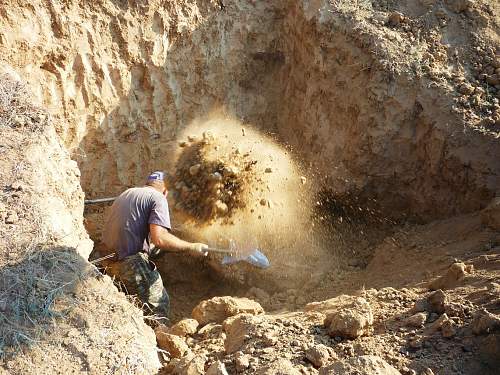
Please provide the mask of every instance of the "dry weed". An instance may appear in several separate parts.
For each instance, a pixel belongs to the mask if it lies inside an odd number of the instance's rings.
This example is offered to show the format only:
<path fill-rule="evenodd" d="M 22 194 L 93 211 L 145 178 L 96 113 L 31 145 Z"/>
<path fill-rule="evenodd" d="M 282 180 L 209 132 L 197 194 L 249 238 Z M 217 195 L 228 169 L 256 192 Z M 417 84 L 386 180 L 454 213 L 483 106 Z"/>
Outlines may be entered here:
<path fill-rule="evenodd" d="M 68 309 L 59 311 L 53 307 L 56 300 L 64 300 L 64 305 L 70 308 L 74 302 L 68 292 L 91 274 L 95 269 L 84 262 L 80 256 L 70 249 L 59 249 L 43 249 L 32 252 L 21 262 L 15 265 L 7 266 L 0 270 L 0 357 L 15 353 L 25 345 L 31 346 L 35 344 L 55 326 L 57 318 L 62 318 L 67 315 Z"/>
<path fill-rule="evenodd" d="M 17 80 L 8 74 L 0 74 L 0 129 L 3 127 L 20 128 L 29 132 L 39 132 L 43 130 L 50 120 L 47 111 L 37 106 L 33 105 L 33 97 L 26 83 Z"/>

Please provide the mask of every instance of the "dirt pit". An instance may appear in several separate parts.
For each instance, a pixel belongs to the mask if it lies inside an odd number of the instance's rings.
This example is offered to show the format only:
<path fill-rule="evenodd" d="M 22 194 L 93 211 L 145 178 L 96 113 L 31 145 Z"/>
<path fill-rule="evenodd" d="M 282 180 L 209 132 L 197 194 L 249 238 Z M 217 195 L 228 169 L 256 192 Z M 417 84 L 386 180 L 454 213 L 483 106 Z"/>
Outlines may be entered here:
<path fill-rule="evenodd" d="M 485 217 L 485 208 L 499 192 L 500 64 L 498 5 L 488 0 L 395 2 L 391 1 L 194 1 L 146 2 L 103 0 L 88 6 L 76 1 L 30 2 L 12 0 L 1 13 L 0 66 L 27 80 L 40 104 L 49 111 L 54 122 L 45 140 L 32 135 L 35 152 L 14 140 L 28 134 L 22 121 L 5 121 L 14 111 L 2 111 L 0 153 L 2 261 L 20 263 L 30 255 L 21 239 L 51 247 L 53 236 L 65 247 L 78 248 L 87 235 L 71 229 L 81 227 L 82 200 L 78 179 L 87 199 L 115 196 L 128 187 L 140 185 L 152 170 L 174 171 L 178 159 L 180 175 L 173 174 L 170 204 L 178 235 L 225 247 L 231 238 L 242 248 L 259 246 L 272 262 L 268 270 L 255 270 L 249 265 L 223 266 L 217 257 L 200 260 L 169 254 L 157 259 L 172 298 L 173 320 L 190 316 L 192 308 L 201 300 L 217 295 L 248 296 L 260 302 L 268 314 L 200 327 L 196 333 L 184 340 L 189 349 L 182 358 L 163 358 L 164 371 L 189 374 L 200 363 L 200 375 L 219 361 L 232 373 L 275 373 L 281 365 L 292 373 L 315 374 L 328 372 L 314 354 L 328 353 L 331 360 L 358 365 L 361 357 L 377 355 L 403 374 L 497 374 L 498 365 L 489 365 L 487 359 L 498 360 L 498 332 L 474 332 L 473 321 L 483 309 L 499 315 L 499 230 L 495 207 Z M 0 362 L 8 373 L 96 372 L 127 367 L 128 373 L 154 373 L 159 367 L 154 334 L 123 294 L 92 277 L 93 292 L 75 299 L 71 289 L 63 292 L 78 307 L 67 321 L 74 330 L 63 328 L 49 337 L 34 338 L 40 353 L 24 349 L 14 362 Z M 366 336 L 342 338 L 325 327 L 321 310 L 345 306 L 345 296 L 364 298 L 369 305 Z M 422 301 L 431 296 L 430 281 L 455 270 L 465 270 L 442 294 L 445 309 L 421 311 Z M 85 213 L 88 231 L 97 241 L 106 207 L 88 206 Z M 8 293 L 0 298 L 0 314 L 17 326 L 18 317 L 31 326 L 30 312 L 16 313 Z M 55 228 L 47 239 L 26 228 L 48 215 L 41 229 Z M 239 121 L 223 118 L 200 118 L 221 105 Z M 4 283 L 19 290 L 53 290 L 52 283 L 42 288 L 31 282 L 11 283 Z M 251 146 L 250 139 L 259 141 L 254 154 L 236 150 L 234 143 Z M 144 353 L 131 344 L 130 338 L 142 339 L 149 332 Z M 285 167 L 275 167 L 267 157 L 276 153 Z M 3 275 L 17 277 L 17 268 L 3 267 Z M 207 189 L 206 196 L 193 194 L 195 184 Z M 230 348 L 242 338 L 247 339 L 235 354 Z M 222 143 L 213 149 L 208 131 Z M 257 181 L 276 177 L 282 180 L 275 184 Z"/>
<path fill-rule="evenodd" d="M 232 249 L 234 258 L 244 258 L 257 248 L 263 252 L 271 264 L 269 268 L 263 269 L 244 261 L 232 264 L 222 264 L 224 256 L 211 252 L 206 259 L 196 259 L 165 252 L 155 260 L 171 293 L 174 316 L 185 317 L 200 300 L 217 295 L 247 295 L 250 289 L 257 288 L 270 296 L 291 289 L 297 289 L 329 268 L 337 266 L 339 251 L 334 251 L 331 228 L 326 228 L 319 218 L 329 214 L 317 209 L 324 204 L 314 200 L 316 188 L 311 178 L 306 175 L 287 149 L 268 136 L 218 111 L 192 122 L 177 139 L 174 161 L 168 169 L 169 201 L 173 219 L 173 232 L 181 238 L 203 242 L 214 248 Z M 100 241 L 100 231 L 106 215 L 104 207 L 89 206 L 86 210 L 87 228 L 95 241 Z M 310 301 L 306 297 L 301 303 Z M 325 244 L 330 240 L 330 248 Z"/>

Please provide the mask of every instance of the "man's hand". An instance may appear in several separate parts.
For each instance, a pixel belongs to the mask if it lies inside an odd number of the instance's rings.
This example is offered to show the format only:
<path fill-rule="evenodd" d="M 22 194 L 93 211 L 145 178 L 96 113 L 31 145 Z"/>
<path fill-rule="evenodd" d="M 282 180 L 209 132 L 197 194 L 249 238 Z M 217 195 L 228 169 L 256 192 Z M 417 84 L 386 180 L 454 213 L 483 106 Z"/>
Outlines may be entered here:
<path fill-rule="evenodd" d="M 205 256 L 208 254 L 207 249 L 208 249 L 208 245 L 201 243 L 190 243 L 189 246 L 189 251 L 191 251 L 198 254 L 202 254 Z"/>

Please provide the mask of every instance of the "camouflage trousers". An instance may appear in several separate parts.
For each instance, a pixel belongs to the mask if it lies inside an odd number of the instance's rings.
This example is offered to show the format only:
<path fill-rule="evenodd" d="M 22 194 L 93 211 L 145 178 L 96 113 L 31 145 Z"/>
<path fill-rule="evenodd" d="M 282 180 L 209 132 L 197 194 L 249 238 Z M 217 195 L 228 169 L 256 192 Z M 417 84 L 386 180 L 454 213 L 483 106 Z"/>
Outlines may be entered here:
<path fill-rule="evenodd" d="M 126 294 L 135 295 L 153 312 L 164 317 L 168 317 L 170 305 L 168 293 L 164 287 L 161 276 L 157 269 L 156 265 L 150 260 L 147 254 L 140 252 L 117 261 L 107 261 L 105 264 L 107 273 L 114 276 L 126 288 Z"/>

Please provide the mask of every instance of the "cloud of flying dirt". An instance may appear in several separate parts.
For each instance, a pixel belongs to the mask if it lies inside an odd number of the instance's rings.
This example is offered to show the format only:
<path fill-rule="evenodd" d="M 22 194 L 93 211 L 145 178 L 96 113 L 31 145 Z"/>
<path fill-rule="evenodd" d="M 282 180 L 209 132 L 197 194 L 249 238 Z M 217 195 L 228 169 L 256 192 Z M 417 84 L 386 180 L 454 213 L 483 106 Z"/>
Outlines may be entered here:
<path fill-rule="evenodd" d="M 272 139 L 226 115 L 216 112 L 189 125 L 178 139 L 179 145 L 175 153 L 175 163 L 171 186 L 171 201 L 176 222 L 181 221 L 182 232 L 192 238 L 207 243 L 212 246 L 228 246 L 228 240 L 234 240 L 239 248 L 244 251 L 257 246 L 265 252 L 272 264 L 271 272 L 284 272 L 290 276 L 298 272 L 308 259 L 319 254 L 313 243 L 311 226 L 312 204 L 312 186 L 288 151 Z"/>

